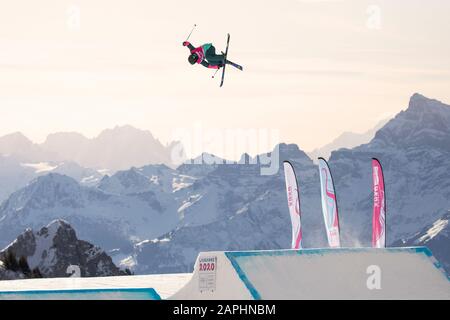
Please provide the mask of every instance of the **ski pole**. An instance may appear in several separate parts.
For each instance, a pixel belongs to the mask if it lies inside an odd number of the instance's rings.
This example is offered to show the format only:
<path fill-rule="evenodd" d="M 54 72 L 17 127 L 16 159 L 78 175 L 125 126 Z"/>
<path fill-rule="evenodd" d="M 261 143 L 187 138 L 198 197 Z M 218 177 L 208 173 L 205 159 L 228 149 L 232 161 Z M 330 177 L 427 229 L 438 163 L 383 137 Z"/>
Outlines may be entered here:
<path fill-rule="evenodd" d="M 194 25 L 186 40 L 187 41 L 188 41 L 196 26 L 197 26 L 195 23 Z"/>
<path fill-rule="evenodd" d="M 217 73 L 218 72 L 220 68 L 216 69 L 216 70 L 213 76 L 211 77 L 214 78 Z"/>

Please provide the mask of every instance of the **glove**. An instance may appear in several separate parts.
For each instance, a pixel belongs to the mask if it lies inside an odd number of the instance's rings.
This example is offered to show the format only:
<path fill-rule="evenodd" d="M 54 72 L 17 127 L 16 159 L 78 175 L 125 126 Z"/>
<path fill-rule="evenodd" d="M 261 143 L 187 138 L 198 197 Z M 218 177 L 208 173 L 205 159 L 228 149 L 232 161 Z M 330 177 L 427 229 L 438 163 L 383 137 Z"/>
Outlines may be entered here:
<path fill-rule="evenodd" d="M 189 45 L 189 42 L 188 41 L 184 41 L 183 44 L 183 46 L 185 46 Z"/>

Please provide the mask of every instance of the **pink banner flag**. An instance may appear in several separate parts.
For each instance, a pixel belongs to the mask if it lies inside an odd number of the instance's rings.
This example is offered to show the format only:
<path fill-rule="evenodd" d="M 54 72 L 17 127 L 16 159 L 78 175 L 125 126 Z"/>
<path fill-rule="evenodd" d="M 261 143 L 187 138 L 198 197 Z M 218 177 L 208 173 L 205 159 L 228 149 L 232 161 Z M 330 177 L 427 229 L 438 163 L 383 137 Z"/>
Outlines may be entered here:
<path fill-rule="evenodd" d="M 292 165 L 287 161 L 283 161 L 284 168 L 286 187 L 287 197 L 292 226 L 292 243 L 291 245 L 292 249 L 298 249 L 302 248 L 302 242 L 301 219 L 300 202 L 298 186 L 294 169 Z"/>
<path fill-rule="evenodd" d="M 373 225 L 372 242 L 372 246 L 376 248 L 384 248 L 386 243 L 386 210 L 385 189 L 384 178 L 382 168 L 380 163 L 377 159 L 373 158 L 372 161 L 373 187 L 373 194 L 374 198 L 373 207 Z"/>

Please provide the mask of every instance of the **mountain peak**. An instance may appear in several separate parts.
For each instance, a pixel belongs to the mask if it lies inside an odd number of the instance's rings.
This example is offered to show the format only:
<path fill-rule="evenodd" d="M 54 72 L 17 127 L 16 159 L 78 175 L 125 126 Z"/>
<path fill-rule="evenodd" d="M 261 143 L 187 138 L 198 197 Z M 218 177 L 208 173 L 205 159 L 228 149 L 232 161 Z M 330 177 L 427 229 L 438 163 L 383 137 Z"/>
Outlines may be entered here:
<path fill-rule="evenodd" d="M 309 159 L 309 158 L 306 153 L 299 148 L 297 144 L 290 144 L 282 143 L 278 145 L 281 160 L 298 159 L 302 159 L 306 158 Z"/>
<path fill-rule="evenodd" d="M 9 134 L 8 134 L 1 137 L 1 139 L 10 139 L 15 141 L 19 141 L 23 142 L 32 143 L 23 133 L 19 132 L 14 132 Z"/>
<path fill-rule="evenodd" d="M 62 219 L 56 219 L 52 221 L 48 224 L 48 225 L 42 228 L 37 234 L 42 235 L 46 234 L 51 236 L 52 239 L 56 234 L 57 234 L 59 230 L 63 230 L 64 232 L 69 231 L 69 232 L 73 230 L 74 233 L 74 231 L 70 224 L 66 221 Z"/>
<path fill-rule="evenodd" d="M 55 183 L 62 184 L 74 184 L 78 185 L 77 181 L 74 179 L 66 175 L 61 174 L 52 172 L 48 173 L 48 174 L 41 176 L 38 177 L 29 184 L 46 184 L 50 183 L 55 184 Z"/>
<path fill-rule="evenodd" d="M 140 169 L 133 167 L 128 170 L 119 171 L 110 177 L 103 178 L 97 188 L 107 193 L 114 194 L 128 194 L 139 193 L 145 190 L 151 189 L 152 181 L 142 173 Z"/>
<path fill-rule="evenodd" d="M 429 98 L 421 94 L 417 93 L 415 93 L 410 98 L 408 110 L 413 111 L 425 111 L 428 109 L 436 108 L 449 107 L 438 100 Z"/>
<path fill-rule="evenodd" d="M 206 152 L 202 152 L 200 155 L 192 159 L 191 160 L 192 164 L 205 164 L 209 165 L 224 164 L 226 160 L 211 153 Z"/>
<path fill-rule="evenodd" d="M 37 156 L 36 151 L 37 146 L 30 140 L 24 135 L 20 132 L 16 132 L 14 133 L 8 134 L 4 136 L 0 137 L 0 154 L 8 154 L 17 155 L 21 157 L 26 154 L 29 153 L 33 154 L 35 157 Z M 29 159 L 26 156 L 25 159 Z"/>
<path fill-rule="evenodd" d="M 25 187 L 15 192 L 2 204 L 1 209 L 5 211 L 9 215 L 13 215 L 25 214 L 31 210 L 48 209 L 59 205 L 74 208 L 81 208 L 84 204 L 84 198 L 83 188 L 74 179 L 67 176 L 55 173 L 49 173 L 35 179 Z"/>
<path fill-rule="evenodd" d="M 411 96 L 410 100 L 421 100 L 425 99 L 428 100 L 430 99 L 421 94 L 416 92 L 417 93 L 415 93 Z"/>
<path fill-rule="evenodd" d="M 47 136 L 45 141 L 42 146 L 47 147 L 47 145 L 53 146 L 50 144 L 67 143 L 86 143 L 87 138 L 83 135 L 77 132 L 55 132 L 57 133 L 52 133 Z"/>
<path fill-rule="evenodd" d="M 431 99 L 417 93 L 411 97 L 408 108 L 400 113 L 377 132 L 375 137 L 370 144 L 382 148 L 389 146 L 400 148 L 418 147 L 423 148 L 432 146 L 442 150 L 450 151 L 450 147 L 447 142 L 450 135 L 450 106 L 443 103 L 437 100 Z"/>
<path fill-rule="evenodd" d="M 28 229 L 23 233 L 0 253 L 0 259 L 8 252 L 12 252 L 17 257 L 25 257 L 31 269 L 38 268 L 41 274 L 45 277 L 67 277 L 69 272 L 74 272 L 69 268 L 74 265 L 78 266 L 81 275 L 85 277 L 94 276 L 116 276 L 124 274 L 114 264 L 109 256 L 104 251 L 88 242 L 78 239 L 75 231 L 66 221 L 58 219 L 53 221 L 35 233 L 32 229 Z"/>
<path fill-rule="evenodd" d="M 155 139 L 150 131 L 146 130 L 142 130 L 137 128 L 130 125 L 124 125 L 120 126 L 115 126 L 114 128 L 110 129 L 106 129 L 101 132 L 98 137 L 99 138 L 103 137 L 118 136 L 120 137 L 125 136 L 145 136 L 149 138 Z"/>

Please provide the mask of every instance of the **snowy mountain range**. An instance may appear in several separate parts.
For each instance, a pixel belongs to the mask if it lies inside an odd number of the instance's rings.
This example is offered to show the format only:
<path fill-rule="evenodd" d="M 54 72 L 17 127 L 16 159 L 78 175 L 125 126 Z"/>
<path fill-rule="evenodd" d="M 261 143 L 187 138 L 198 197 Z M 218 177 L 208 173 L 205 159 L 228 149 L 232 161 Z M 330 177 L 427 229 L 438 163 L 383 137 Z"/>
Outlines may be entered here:
<path fill-rule="evenodd" d="M 70 176 L 82 185 L 93 186 L 99 182 L 104 175 L 96 170 L 83 167 L 74 162 L 25 162 L 21 160 L 16 156 L 8 155 L 0 155 L 0 202 L 4 201 L 14 192 L 24 187 L 37 177 L 45 175 L 49 173 L 57 173 Z"/>
<path fill-rule="evenodd" d="M 105 174 L 112 174 L 119 170 L 128 169 L 134 166 L 142 166 L 152 164 L 164 164 L 171 165 L 171 151 L 176 142 L 164 147 L 149 131 L 140 130 L 130 126 L 123 126 L 102 131 L 98 137 L 89 139 L 78 133 L 57 133 L 49 135 L 43 144 L 36 144 L 20 133 L 15 133 L 0 137 L 0 203 L 14 192 L 25 186 L 37 177 L 51 172 L 70 176 L 83 185 L 90 186 L 96 185 Z"/>
<path fill-rule="evenodd" d="M 370 143 L 351 149 L 343 149 L 333 152 L 329 161 L 335 181 L 340 212 L 341 236 L 343 246 L 370 246 L 372 210 L 371 175 L 371 157 L 377 157 L 384 166 L 387 189 L 388 221 L 387 240 L 390 245 L 400 239 L 408 239 L 427 226 L 432 225 L 446 213 L 450 204 L 450 106 L 415 93 L 411 99 L 408 107 L 378 131 Z M 230 199 L 215 207 L 216 215 L 215 221 L 202 225 L 185 225 L 162 237 L 160 241 L 147 242 L 137 247 L 134 257 L 137 272 L 185 272 L 191 270 L 197 252 L 207 250 L 225 250 L 289 248 L 290 222 L 288 217 L 282 172 L 270 177 L 259 177 L 254 173 L 245 174 L 238 169 L 225 166 L 210 173 L 196 183 L 208 185 L 207 193 L 219 193 L 218 198 Z M 280 145 L 280 160 L 291 159 L 297 172 L 301 196 L 302 220 L 305 247 L 319 247 L 326 246 L 319 196 L 319 180 L 317 169 L 309 158 L 295 146 Z M 198 212 L 203 212 L 205 204 L 200 201 L 196 204 Z M 442 256 L 444 266 L 448 266 L 450 256 Z M 448 248 L 450 244 L 445 238 L 443 247 Z M 246 197 L 246 190 L 250 191 L 251 197 Z"/>
<path fill-rule="evenodd" d="M 125 273 L 115 266 L 111 259 L 104 251 L 88 242 L 77 239 L 75 230 L 66 222 L 62 220 L 55 220 L 35 233 L 32 229 L 28 229 L 17 237 L 10 245 L 0 252 L 0 260 L 4 259 L 7 253 L 12 252 L 17 258 L 21 257 L 25 257 L 30 269 L 38 268 L 43 277 L 69 277 L 75 269 L 72 270 L 70 266 L 75 266 L 79 269 L 80 275 L 84 277 L 105 276 L 113 276 L 124 275 Z"/>
<path fill-rule="evenodd" d="M 54 172 L 38 177 L 29 184 L 12 194 L 0 207 L 0 245 L 6 245 L 27 227 L 36 228 L 58 218 L 68 221 L 82 238 L 103 248 L 114 254 L 113 260 L 133 269 L 137 273 L 190 272 L 198 252 L 209 250 L 238 250 L 290 248 L 291 228 L 286 200 L 282 160 L 290 160 L 296 169 L 301 195 L 302 222 L 305 247 L 324 247 L 326 243 L 321 207 L 318 169 L 309 156 L 295 145 L 281 144 L 274 149 L 280 153 L 279 171 L 273 175 L 262 175 L 260 162 L 253 164 L 185 164 L 175 169 L 162 165 L 136 166 L 99 179 L 92 186 L 82 185 L 78 180 Z M 413 239 L 415 235 L 429 229 L 446 214 L 450 206 L 450 106 L 415 93 L 411 98 L 408 108 L 381 128 L 370 142 L 350 149 L 341 149 L 332 153 L 329 162 L 335 181 L 340 214 L 342 244 L 349 247 L 370 246 L 372 210 L 371 176 L 371 157 L 377 157 L 383 165 L 386 181 L 388 213 L 387 242 L 392 245 L 403 239 Z M 443 247 L 449 247 L 448 238 L 443 237 Z"/>
<path fill-rule="evenodd" d="M 46 140 L 41 144 L 34 143 L 20 133 L 15 133 L 0 137 L 0 154 L 11 156 L 25 163 L 56 162 L 75 162 L 84 167 L 96 169 L 107 169 L 112 172 L 129 168 L 133 166 L 141 166 L 151 164 L 171 164 L 170 153 L 174 143 L 166 147 L 148 131 L 138 129 L 127 125 L 104 130 L 97 137 L 90 139 L 78 133 L 70 132 L 55 133 L 48 136 Z"/>
<path fill-rule="evenodd" d="M 383 165 L 387 189 L 388 221 L 387 239 L 389 243 L 402 239 L 407 238 L 444 215 L 449 208 L 450 180 L 450 107 L 436 100 L 429 99 L 417 93 L 411 97 L 408 109 L 401 112 L 376 133 L 375 138 L 369 143 L 350 150 L 342 149 L 332 153 L 330 160 L 340 203 L 342 227 L 364 244 L 369 244 L 370 216 L 360 214 L 364 212 L 370 212 L 371 208 L 371 180 L 366 178 L 371 176 L 371 168 L 367 158 L 377 157 Z"/>
<path fill-rule="evenodd" d="M 85 239 L 106 249 L 122 248 L 124 250 L 133 241 L 138 241 L 152 237 L 156 237 L 165 232 L 172 230 L 178 223 L 179 215 L 170 195 L 149 190 L 140 193 L 124 194 L 117 194 L 107 193 L 98 188 L 92 188 L 80 185 L 77 181 L 67 176 L 51 173 L 37 178 L 26 187 L 12 194 L 0 207 L 0 246 L 5 245 L 23 230 L 30 227 L 37 228 L 44 223 L 61 218 L 69 222 L 77 231 L 81 238 Z"/>

